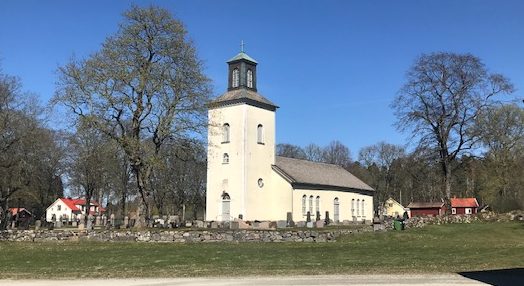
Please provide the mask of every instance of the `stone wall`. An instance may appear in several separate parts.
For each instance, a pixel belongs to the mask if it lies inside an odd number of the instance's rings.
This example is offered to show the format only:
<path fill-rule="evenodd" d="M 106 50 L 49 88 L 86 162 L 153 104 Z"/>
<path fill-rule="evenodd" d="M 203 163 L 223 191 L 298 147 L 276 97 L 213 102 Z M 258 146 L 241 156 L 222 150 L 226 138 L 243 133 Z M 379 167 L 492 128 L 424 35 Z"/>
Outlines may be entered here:
<path fill-rule="evenodd" d="M 364 227 L 356 229 L 339 229 L 318 231 L 314 230 L 217 230 L 210 231 L 202 230 L 152 230 L 142 231 L 102 230 L 10 230 L 0 231 L 0 241 L 26 241 L 33 242 L 56 241 L 122 241 L 188 243 L 213 242 L 328 242 L 335 241 L 338 236 L 358 232 L 365 232 L 372 231 L 372 227 Z"/>
<path fill-rule="evenodd" d="M 473 215 L 453 215 L 430 217 L 413 217 L 409 219 L 406 223 L 406 228 L 419 228 L 429 224 L 438 224 L 436 225 L 445 224 L 461 223 L 484 222 L 505 222 L 517 220 L 520 221 L 524 220 L 524 211 L 511 211 L 513 212 L 498 214 L 499 213 L 488 212 L 480 213 Z"/>

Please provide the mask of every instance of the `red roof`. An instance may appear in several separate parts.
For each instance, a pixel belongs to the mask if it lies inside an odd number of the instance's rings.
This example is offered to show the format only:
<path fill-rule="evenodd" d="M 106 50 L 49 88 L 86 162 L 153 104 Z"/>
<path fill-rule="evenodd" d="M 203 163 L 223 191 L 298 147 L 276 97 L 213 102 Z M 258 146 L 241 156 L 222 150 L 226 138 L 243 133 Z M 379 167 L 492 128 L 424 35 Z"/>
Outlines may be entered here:
<path fill-rule="evenodd" d="M 31 214 L 27 209 L 23 208 L 9 208 L 9 210 L 14 217 L 19 211 L 21 212 L 25 211 L 29 214 Z"/>
<path fill-rule="evenodd" d="M 451 207 L 479 207 L 479 205 L 476 199 L 477 198 L 451 198 Z"/>
<path fill-rule="evenodd" d="M 445 205 L 444 204 L 443 202 L 412 202 L 406 207 L 411 209 L 428 208 L 441 208 Z"/>
<path fill-rule="evenodd" d="M 81 205 L 82 206 L 86 205 L 86 200 L 84 199 L 75 199 L 63 198 L 59 198 L 73 211 L 80 211 L 80 210 L 77 206 L 77 205 Z M 91 201 L 91 206 L 99 206 L 99 204 L 97 202 L 93 201 Z"/>

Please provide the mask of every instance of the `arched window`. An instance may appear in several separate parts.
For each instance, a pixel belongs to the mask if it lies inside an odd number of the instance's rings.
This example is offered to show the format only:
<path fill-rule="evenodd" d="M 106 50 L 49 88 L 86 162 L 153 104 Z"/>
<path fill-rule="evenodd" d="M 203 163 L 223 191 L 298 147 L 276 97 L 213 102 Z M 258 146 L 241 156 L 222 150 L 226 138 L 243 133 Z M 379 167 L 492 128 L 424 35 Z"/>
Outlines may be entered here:
<path fill-rule="evenodd" d="M 360 208 L 359 210 L 360 204 L 360 199 L 357 199 L 356 208 L 357 217 L 358 216 L 360 216 Z"/>
<path fill-rule="evenodd" d="M 355 215 L 355 199 L 352 199 L 351 204 L 351 209 L 352 217 L 356 216 Z"/>
<path fill-rule="evenodd" d="M 362 200 L 361 203 L 361 208 L 362 216 L 365 217 L 365 200 Z"/>
<path fill-rule="evenodd" d="M 316 213 L 320 213 L 320 198 L 318 195 L 316 198 Z"/>
<path fill-rule="evenodd" d="M 336 198 L 334 200 L 334 210 L 333 214 L 334 212 L 333 219 L 336 222 L 340 221 L 339 220 L 339 200 L 340 199 Z"/>
<path fill-rule="evenodd" d="M 251 69 L 248 69 L 247 74 L 247 87 L 249 88 L 253 88 L 253 74 Z"/>
<path fill-rule="evenodd" d="M 263 125 L 261 124 L 260 123 L 257 127 L 257 143 L 263 144 Z"/>
<path fill-rule="evenodd" d="M 235 68 L 232 73 L 232 87 L 234 88 L 239 86 L 239 70 Z"/>
<path fill-rule="evenodd" d="M 315 198 L 311 195 L 309 198 L 309 211 L 312 216 L 313 214 L 313 198 Z"/>
<path fill-rule="evenodd" d="M 229 155 L 226 153 L 224 153 L 223 156 L 223 164 L 228 164 L 229 162 Z"/>
<path fill-rule="evenodd" d="M 223 126 L 223 139 L 222 143 L 229 143 L 230 139 L 230 125 L 227 123 L 226 122 Z"/>
<path fill-rule="evenodd" d="M 302 211 L 303 215 L 306 215 L 306 204 L 307 196 L 305 195 L 303 195 L 302 200 Z"/>

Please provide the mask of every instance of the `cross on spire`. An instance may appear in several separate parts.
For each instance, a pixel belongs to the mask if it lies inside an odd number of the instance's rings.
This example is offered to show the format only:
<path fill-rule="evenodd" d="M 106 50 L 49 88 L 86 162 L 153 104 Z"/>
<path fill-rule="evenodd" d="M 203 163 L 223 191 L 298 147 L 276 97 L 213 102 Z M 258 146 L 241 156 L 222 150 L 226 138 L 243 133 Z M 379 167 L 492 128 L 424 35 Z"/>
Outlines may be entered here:
<path fill-rule="evenodd" d="M 245 45 L 243 40 L 241 40 L 241 52 L 244 52 L 244 45 Z"/>

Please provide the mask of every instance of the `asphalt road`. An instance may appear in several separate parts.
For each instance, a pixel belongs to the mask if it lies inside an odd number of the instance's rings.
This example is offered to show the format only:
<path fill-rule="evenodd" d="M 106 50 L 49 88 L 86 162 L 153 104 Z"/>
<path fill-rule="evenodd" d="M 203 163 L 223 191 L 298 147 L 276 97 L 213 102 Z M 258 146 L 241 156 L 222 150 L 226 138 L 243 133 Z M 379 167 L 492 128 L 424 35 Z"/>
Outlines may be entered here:
<path fill-rule="evenodd" d="M 104 279 L 82 280 L 0 280 L 1 286 L 82 286 L 149 286 L 192 285 L 215 286 L 238 285 L 248 285 L 252 286 L 257 285 L 271 286 L 298 285 L 321 285 L 325 286 L 334 285 L 442 285 L 524 285 L 517 280 L 510 284 L 487 284 L 478 279 L 467 278 L 458 274 L 436 274 L 406 275 L 384 275 L 347 275 L 325 276 L 259 277 L 233 278 L 215 277 L 217 278 L 176 278 L 154 279 Z"/>

